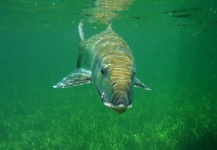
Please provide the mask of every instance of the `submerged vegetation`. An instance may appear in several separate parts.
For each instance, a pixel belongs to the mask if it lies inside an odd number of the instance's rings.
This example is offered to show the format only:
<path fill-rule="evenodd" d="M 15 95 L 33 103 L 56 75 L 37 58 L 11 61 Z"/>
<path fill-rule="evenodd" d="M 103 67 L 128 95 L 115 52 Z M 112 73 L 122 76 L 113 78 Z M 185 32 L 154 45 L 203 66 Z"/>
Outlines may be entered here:
<path fill-rule="evenodd" d="M 216 148 L 217 127 L 216 120 L 217 120 L 216 105 L 213 101 L 212 97 L 204 96 L 196 100 L 192 100 L 188 99 L 188 102 L 175 102 L 175 105 L 171 103 L 158 103 L 154 101 L 136 102 L 134 107 L 121 115 L 116 114 L 111 110 L 103 106 L 99 101 L 93 100 L 85 100 L 86 96 L 83 99 L 81 96 L 81 103 L 77 102 L 62 101 L 61 104 L 56 101 L 52 102 L 48 100 L 36 105 L 31 102 L 24 103 L 14 102 L 13 107 L 0 110 L 0 149 L 88 149 L 148 149 L 152 150 L 157 149 L 164 149 L 168 150 L 179 149 L 212 149 Z M 92 101 L 96 104 L 91 105 Z M 155 97 L 149 97 L 150 100 Z M 9 106 L 11 102 L 7 102 Z"/>
<path fill-rule="evenodd" d="M 0 62 L 1 66 L 0 79 L 0 150 L 23 150 L 27 149 L 46 150 L 70 150 L 74 149 L 103 150 L 217 150 L 217 94 L 216 85 L 217 77 L 216 68 L 217 64 L 216 31 L 216 2 L 175 2 L 136 1 L 127 12 L 121 12 L 122 20 L 115 19 L 114 26 L 124 39 L 129 43 L 136 60 L 138 68 L 138 76 L 147 76 L 147 85 L 154 90 L 146 93 L 140 89 L 134 91 L 133 107 L 120 115 L 104 106 L 92 85 L 86 85 L 69 89 L 56 90 L 51 87 L 57 79 L 72 69 L 76 60 L 78 44 L 77 23 L 81 19 L 80 12 L 86 4 L 82 1 L 59 1 L 55 0 L 47 2 L 23 1 L 10 0 L 0 4 L 2 12 L 0 19 Z M 95 25 L 86 25 L 89 29 L 88 34 L 95 33 Z M 115 27 L 115 23 L 120 25 Z"/>

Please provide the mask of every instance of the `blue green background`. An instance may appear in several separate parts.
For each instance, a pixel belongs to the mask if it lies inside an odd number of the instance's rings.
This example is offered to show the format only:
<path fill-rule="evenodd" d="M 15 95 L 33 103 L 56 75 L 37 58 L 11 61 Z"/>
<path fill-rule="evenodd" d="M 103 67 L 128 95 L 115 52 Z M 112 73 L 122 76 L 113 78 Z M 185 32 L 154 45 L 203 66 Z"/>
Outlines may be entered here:
<path fill-rule="evenodd" d="M 64 89 L 53 89 L 52 86 L 73 70 L 76 65 L 79 40 L 77 26 L 80 20 L 91 16 L 85 15 L 84 11 L 94 7 L 91 0 L 60 1 L 56 0 L 51 1 L 29 0 L 2 0 L 0 4 L 0 125 L 0 149 L 4 150 L 47 149 L 63 150 L 68 149 L 122 149 L 171 150 L 213 150 L 217 148 L 217 43 L 217 2 L 213 0 L 208 1 L 194 0 L 190 2 L 186 0 L 174 1 L 170 0 L 164 1 L 157 0 L 153 1 L 135 0 L 128 6 L 128 10 L 116 12 L 119 16 L 112 19 L 113 29 L 126 40 L 130 47 L 136 60 L 137 70 L 137 77 L 150 87 L 153 91 L 145 91 L 141 89 L 134 89 L 133 107 L 120 116 L 102 104 L 100 98 L 92 84 Z M 84 31 L 87 38 L 104 30 L 106 25 L 96 21 L 92 22 L 84 21 Z"/>

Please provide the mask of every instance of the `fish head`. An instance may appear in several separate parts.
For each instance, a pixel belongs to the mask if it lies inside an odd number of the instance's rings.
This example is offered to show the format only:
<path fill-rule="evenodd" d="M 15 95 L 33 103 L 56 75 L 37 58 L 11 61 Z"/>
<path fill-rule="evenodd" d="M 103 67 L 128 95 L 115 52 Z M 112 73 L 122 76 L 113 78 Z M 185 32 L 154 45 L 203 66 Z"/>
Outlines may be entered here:
<path fill-rule="evenodd" d="M 126 111 L 127 109 L 132 107 L 132 101 L 133 91 L 135 76 L 135 70 L 134 63 L 132 62 L 128 62 L 122 63 L 118 62 L 113 62 L 109 61 L 111 62 L 102 62 L 97 64 L 96 67 L 92 73 L 92 82 L 94 83 L 104 105 L 109 107 L 118 113 L 122 113 Z"/>

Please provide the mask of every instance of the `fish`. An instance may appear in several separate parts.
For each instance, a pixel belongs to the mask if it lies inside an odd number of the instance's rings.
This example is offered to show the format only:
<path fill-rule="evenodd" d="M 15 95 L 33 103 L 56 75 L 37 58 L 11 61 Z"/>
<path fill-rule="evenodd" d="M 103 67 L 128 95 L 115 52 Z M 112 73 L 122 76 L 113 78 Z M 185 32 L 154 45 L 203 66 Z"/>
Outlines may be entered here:
<path fill-rule="evenodd" d="M 59 82 L 52 87 L 57 88 L 64 88 L 82 85 L 92 83 L 95 87 L 104 105 L 107 106 L 115 111 L 120 114 L 126 111 L 127 109 L 132 107 L 133 87 L 137 87 L 146 90 L 152 90 L 148 87 L 136 77 L 136 67 L 134 58 L 132 53 L 128 45 L 121 36 L 118 35 L 112 28 L 111 22 L 108 26 L 104 31 L 89 38 L 85 39 L 83 31 L 83 24 L 81 21 L 78 26 L 78 30 L 80 39 L 79 52 L 77 62 L 77 68 Z"/>

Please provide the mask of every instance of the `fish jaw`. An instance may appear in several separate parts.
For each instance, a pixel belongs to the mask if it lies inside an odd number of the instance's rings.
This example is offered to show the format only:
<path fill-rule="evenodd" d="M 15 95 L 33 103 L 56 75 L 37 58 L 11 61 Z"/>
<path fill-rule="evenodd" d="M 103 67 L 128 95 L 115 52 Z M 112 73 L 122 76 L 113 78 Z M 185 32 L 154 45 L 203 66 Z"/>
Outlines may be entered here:
<path fill-rule="evenodd" d="M 120 114 L 126 111 L 127 109 L 132 107 L 132 103 L 131 105 L 132 100 L 131 100 L 132 98 L 128 96 L 123 92 L 122 91 L 118 91 L 117 93 L 116 91 L 110 100 L 106 99 L 106 97 L 102 96 L 101 97 L 104 105 L 112 109 L 116 112 Z"/>
<path fill-rule="evenodd" d="M 106 106 L 112 109 L 116 112 L 120 114 L 124 113 L 127 109 L 132 107 L 132 104 L 127 106 L 126 106 L 122 104 L 121 104 L 117 106 L 113 105 L 112 103 L 104 102 L 103 102 L 105 106 Z"/>

